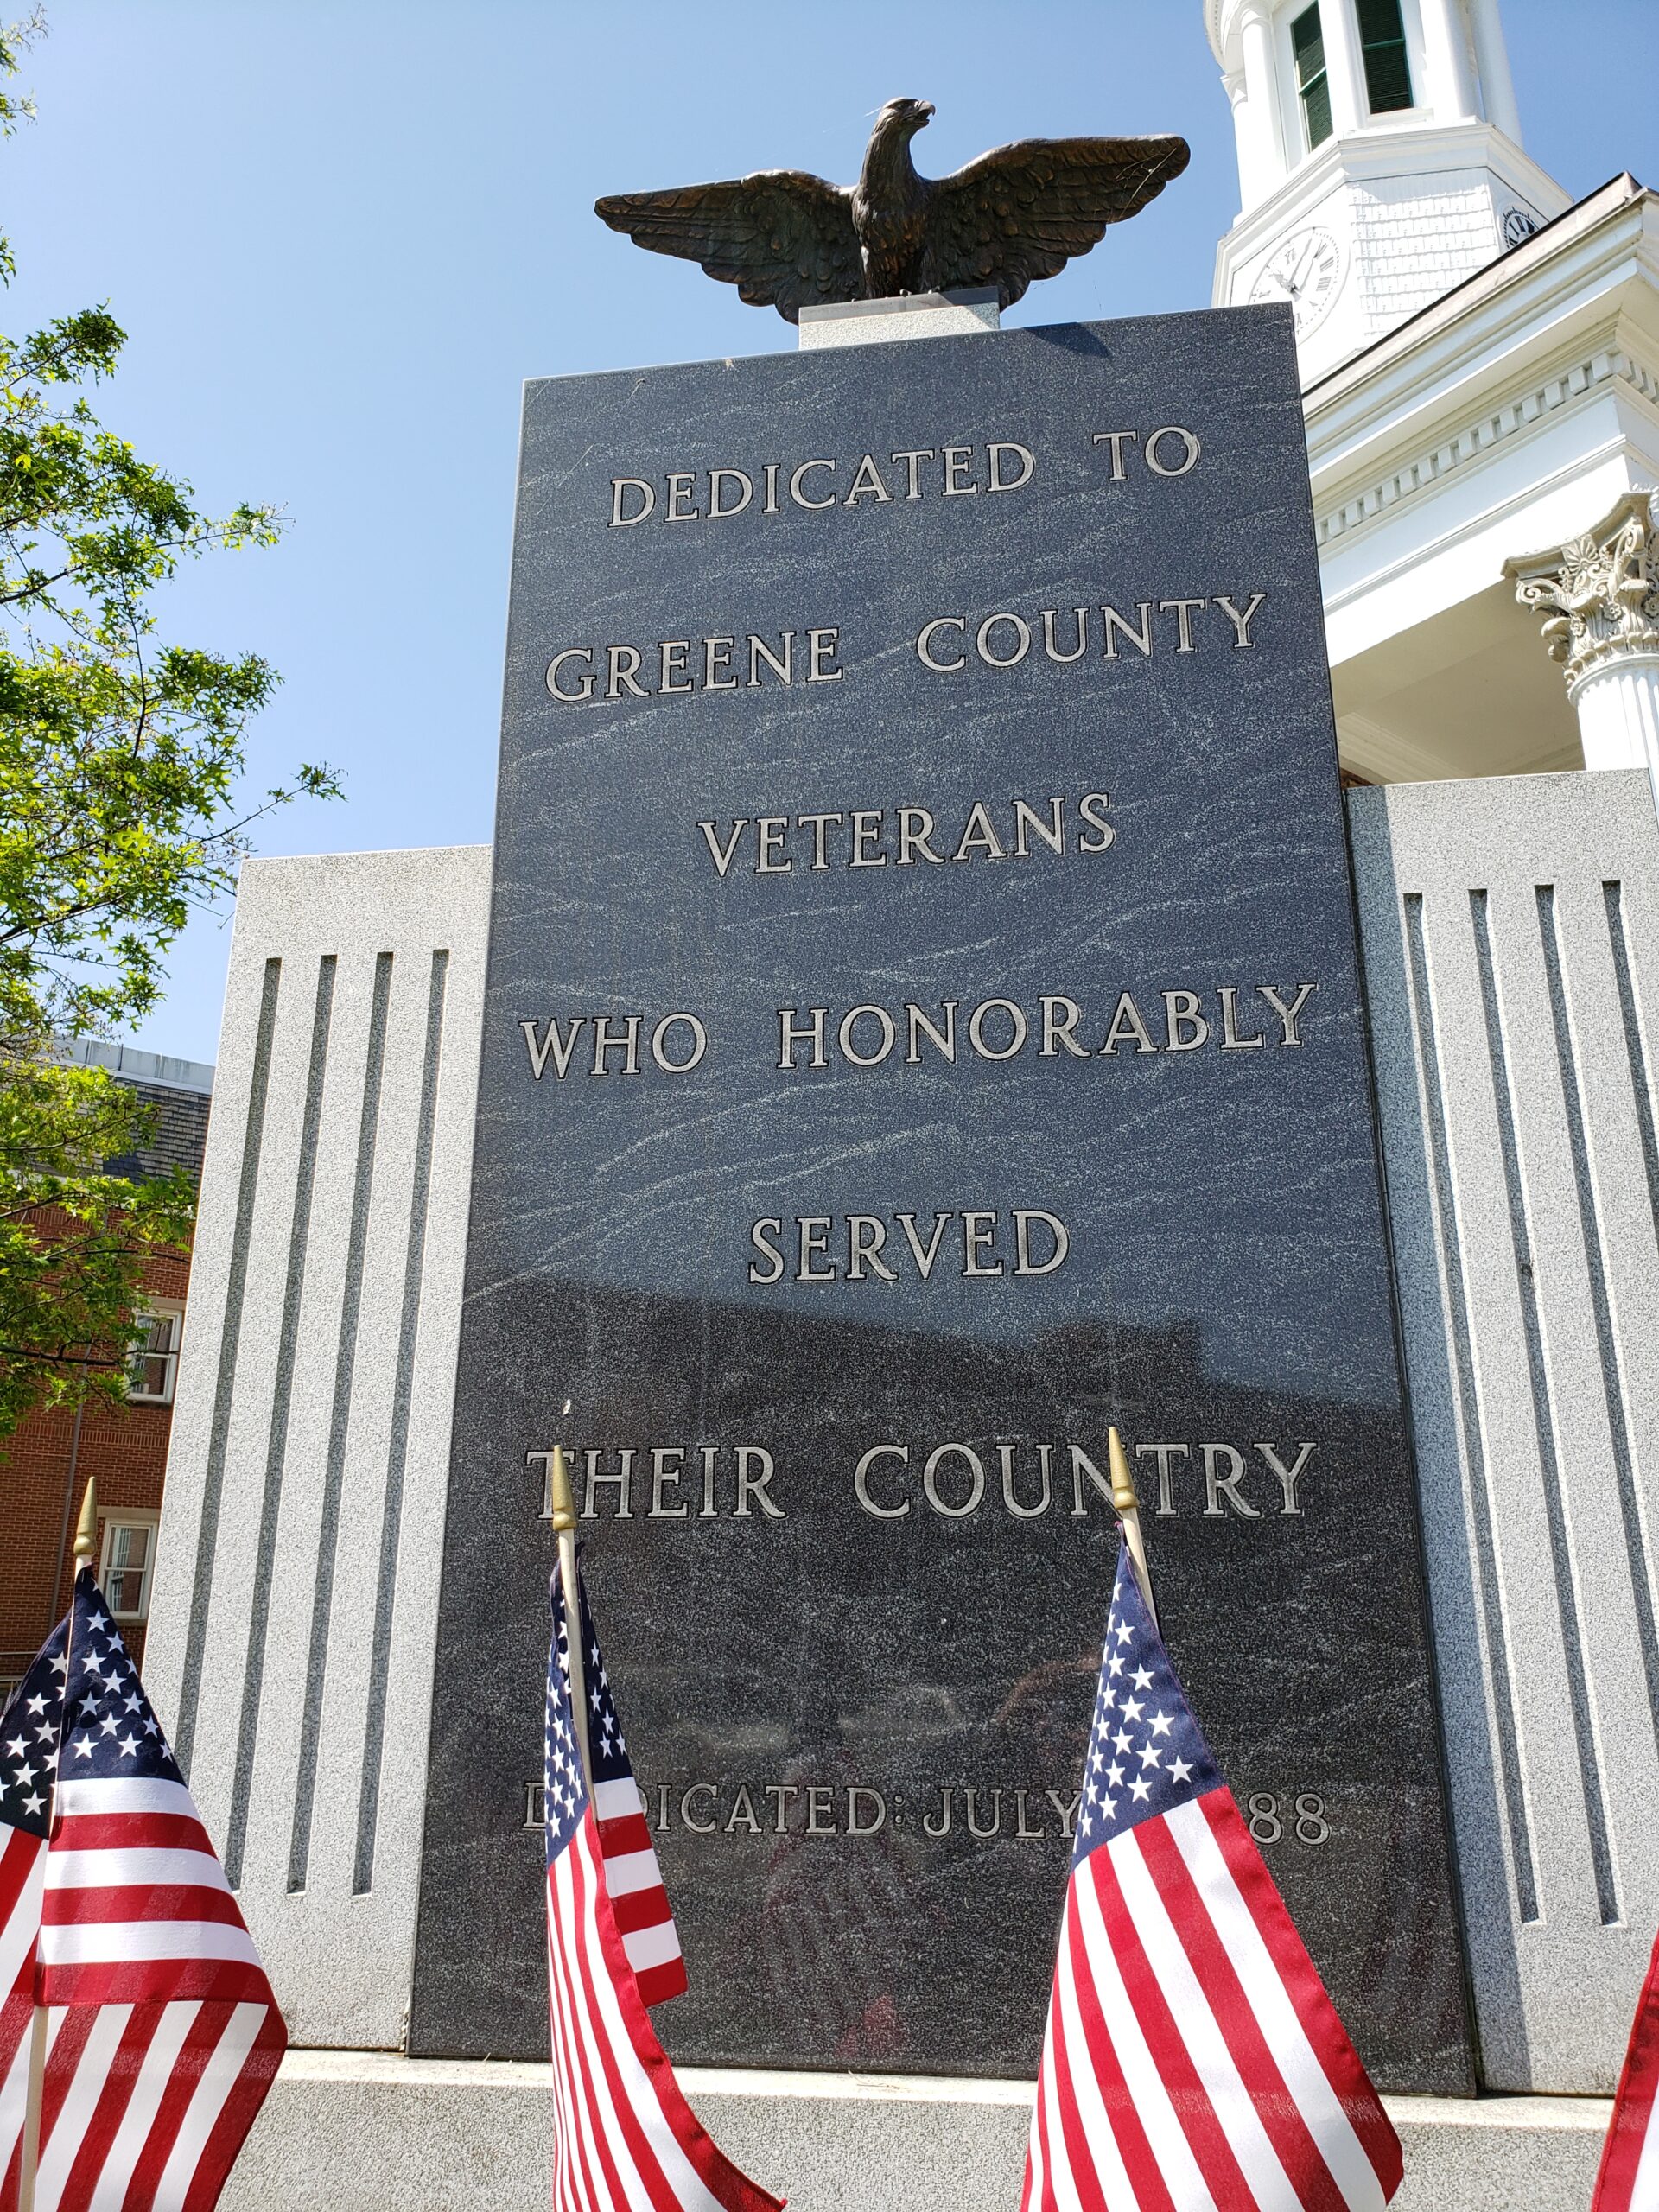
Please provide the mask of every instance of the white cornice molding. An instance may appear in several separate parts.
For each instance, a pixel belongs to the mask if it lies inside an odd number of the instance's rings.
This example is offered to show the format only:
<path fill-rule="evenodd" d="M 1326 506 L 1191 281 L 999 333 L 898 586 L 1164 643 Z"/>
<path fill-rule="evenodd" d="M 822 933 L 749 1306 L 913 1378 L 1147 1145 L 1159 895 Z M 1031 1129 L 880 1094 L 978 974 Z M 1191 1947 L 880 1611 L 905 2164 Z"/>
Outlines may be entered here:
<path fill-rule="evenodd" d="M 1414 745 L 1363 712 L 1338 712 L 1338 754 L 1343 766 L 1372 776 L 1382 783 L 1428 781 L 1445 779 L 1459 772 L 1448 768 L 1442 754 Z"/>
<path fill-rule="evenodd" d="M 1495 125 L 1476 120 L 1436 124 L 1413 119 L 1414 111 L 1402 111 L 1392 120 L 1377 119 L 1370 127 L 1325 140 L 1290 170 L 1272 194 L 1236 216 L 1224 242 L 1236 246 L 1259 231 L 1276 229 L 1290 218 L 1294 209 L 1329 191 L 1338 182 L 1358 183 L 1487 168 L 1532 199 L 1550 221 L 1570 207 L 1568 195 L 1554 178 Z"/>
<path fill-rule="evenodd" d="M 1528 435 L 1572 406 L 1592 397 L 1609 385 L 1623 385 L 1627 393 L 1652 410 L 1656 428 L 1659 429 L 1659 353 L 1645 359 L 1611 344 L 1569 362 L 1541 378 L 1529 376 L 1522 385 L 1427 446 L 1413 449 L 1388 469 L 1328 503 L 1316 485 L 1317 535 L 1321 552 L 1351 541 L 1370 524 L 1395 513 L 1414 498 L 1440 486 L 1449 475 L 1473 461 L 1488 460 L 1498 446 Z"/>
<path fill-rule="evenodd" d="M 1299 164 L 1269 197 L 1241 213 L 1218 243 L 1211 305 L 1230 305 L 1232 277 L 1286 235 L 1313 217 L 1331 197 L 1345 188 L 1360 188 L 1409 177 L 1491 175 L 1536 211 L 1548 226 L 1569 210 L 1563 189 L 1507 137 L 1489 124 L 1467 122 L 1452 125 L 1414 127 L 1408 130 L 1374 130 L 1327 141 Z"/>
<path fill-rule="evenodd" d="M 1430 781 L 1446 774 L 1444 764 L 1432 753 L 1415 747 L 1373 718 L 1359 712 L 1339 713 L 1336 715 L 1339 757 L 1343 766 L 1375 777 L 1381 783 Z"/>
<path fill-rule="evenodd" d="M 1538 505 L 1560 492 L 1599 476 L 1605 464 L 1629 459 L 1624 441 L 1615 435 L 1584 450 L 1561 467 L 1406 548 L 1385 565 L 1335 588 L 1326 588 L 1324 601 L 1327 623 L 1409 576 L 1420 576 L 1427 565 L 1464 549 L 1509 524 L 1533 515 Z M 1491 568 L 1482 582 L 1493 583 L 1502 581 L 1501 563 Z"/>

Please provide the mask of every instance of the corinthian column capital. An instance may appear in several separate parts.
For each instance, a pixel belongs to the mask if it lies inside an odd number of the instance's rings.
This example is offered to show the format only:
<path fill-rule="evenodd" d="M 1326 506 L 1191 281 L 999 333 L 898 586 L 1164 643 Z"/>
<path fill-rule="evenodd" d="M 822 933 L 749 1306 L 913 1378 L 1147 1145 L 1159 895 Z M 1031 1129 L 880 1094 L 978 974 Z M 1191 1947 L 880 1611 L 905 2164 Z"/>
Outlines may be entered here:
<path fill-rule="evenodd" d="M 1659 655 L 1659 555 L 1652 512 L 1652 493 L 1627 493 L 1606 518 L 1587 532 L 1554 548 L 1508 562 L 1504 571 L 1515 582 L 1519 602 L 1543 616 L 1542 634 L 1551 658 L 1561 664 L 1569 692 L 1616 664 Z"/>

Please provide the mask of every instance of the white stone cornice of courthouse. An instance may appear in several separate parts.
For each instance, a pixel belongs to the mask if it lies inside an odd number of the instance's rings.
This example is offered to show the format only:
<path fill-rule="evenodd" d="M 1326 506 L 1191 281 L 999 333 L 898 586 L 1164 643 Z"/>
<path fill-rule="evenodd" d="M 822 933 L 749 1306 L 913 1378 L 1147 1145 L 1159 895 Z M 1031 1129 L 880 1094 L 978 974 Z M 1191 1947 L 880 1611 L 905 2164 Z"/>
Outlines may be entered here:
<path fill-rule="evenodd" d="M 1659 199 L 1623 175 L 1306 390 L 1305 405 L 1330 645 L 1344 765 L 1383 779 L 1580 766 L 1577 721 L 1559 677 L 1506 577 L 1505 564 L 1539 546 L 1564 543 L 1593 528 L 1624 494 L 1659 486 Z"/>

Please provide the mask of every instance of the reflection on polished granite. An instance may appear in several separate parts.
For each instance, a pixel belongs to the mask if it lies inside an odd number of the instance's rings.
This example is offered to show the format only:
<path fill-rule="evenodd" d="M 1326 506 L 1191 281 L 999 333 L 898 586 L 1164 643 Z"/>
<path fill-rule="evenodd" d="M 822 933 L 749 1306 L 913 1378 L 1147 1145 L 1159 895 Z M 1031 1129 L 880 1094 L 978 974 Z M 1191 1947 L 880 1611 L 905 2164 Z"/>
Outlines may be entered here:
<path fill-rule="evenodd" d="M 1472 2085 L 1289 321 L 1255 310 L 653 370 L 529 388 L 511 623 L 488 1004 L 441 1618 L 411 2052 L 528 2056 L 546 2048 L 539 1848 L 533 1820 L 550 1541 L 537 1452 L 574 1452 L 596 1612 L 688 1956 L 691 1990 L 658 2017 L 671 2053 L 694 2062 L 1007 2075 L 1035 2065 L 1114 1544 L 1104 1473 L 1109 1421 L 1136 1446 L 1164 1625 L 1196 1707 L 1359 2047 L 1385 2087 L 1464 2093 Z M 741 474 L 753 499 L 711 518 L 711 471 Z M 743 643 L 792 635 L 787 684 Z M 846 503 L 868 454 L 890 496 Z"/>

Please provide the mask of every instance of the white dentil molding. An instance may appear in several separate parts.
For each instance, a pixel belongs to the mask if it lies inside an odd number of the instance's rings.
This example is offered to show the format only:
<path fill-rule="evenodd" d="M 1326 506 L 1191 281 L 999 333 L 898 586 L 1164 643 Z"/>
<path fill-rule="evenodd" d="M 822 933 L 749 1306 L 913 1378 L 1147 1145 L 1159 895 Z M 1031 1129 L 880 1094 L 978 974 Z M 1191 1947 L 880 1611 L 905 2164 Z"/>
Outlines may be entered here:
<path fill-rule="evenodd" d="M 1396 514 L 1405 504 L 1439 487 L 1454 472 L 1490 458 L 1497 446 L 1533 433 L 1555 416 L 1612 385 L 1652 411 L 1656 442 L 1659 438 L 1659 351 L 1646 359 L 1610 344 L 1541 378 L 1531 377 L 1429 445 L 1414 449 L 1389 469 L 1334 500 L 1316 499 L 1317 537 L 1321 551 L 1351 543 L 1370 525 Z"/>

